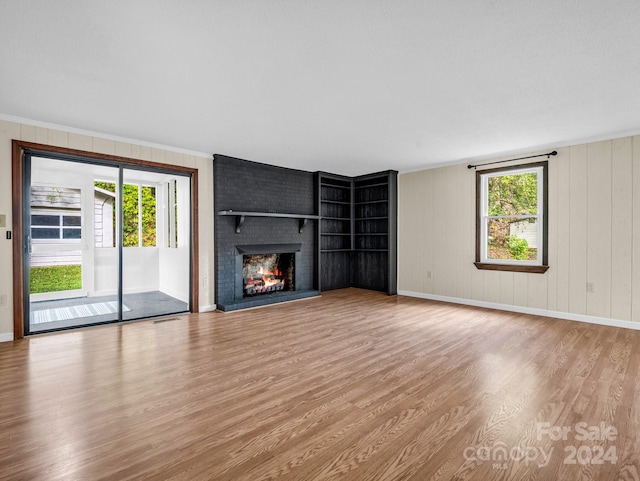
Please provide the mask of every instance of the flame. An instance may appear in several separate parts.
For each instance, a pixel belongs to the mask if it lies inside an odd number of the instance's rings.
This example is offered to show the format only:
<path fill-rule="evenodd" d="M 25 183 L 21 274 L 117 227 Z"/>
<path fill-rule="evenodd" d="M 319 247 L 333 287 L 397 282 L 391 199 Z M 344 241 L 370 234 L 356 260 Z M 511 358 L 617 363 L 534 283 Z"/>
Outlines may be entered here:
<path fill-rule="evenodd" d="M 278 284 L 281 282 L 279 279 L 269 278 L 265 276 L 262 277 L 264 284 L 266 287 Z"/>
<path fill-rule="evenodd" d="M 276 267 L 273 271 L 266 270 L 261 266 L 259 269 L 258 274 L 262 275 L 262 279 L 266 287 L 281 283 L 281 279 L 282 275 L 281 271 Z"/>
<path fill-rule="evenodd" d="M 272 270 L 265 269 L 264 266 L 259 266 L 257 273 L 261 277 L 265 287 L 281 284 L 283 283 L 283 274 L 281 270 L 276 267 Z"/>
<path fill-rule="evenodd" d="M 257 274 L 263 276 L 272 276 L 283 277 L 283 275 L 281 271 L 276 267 L 275 267 L 273 271 L 267 270 L 264 269 L 261 265 L 258 270 Z"/>

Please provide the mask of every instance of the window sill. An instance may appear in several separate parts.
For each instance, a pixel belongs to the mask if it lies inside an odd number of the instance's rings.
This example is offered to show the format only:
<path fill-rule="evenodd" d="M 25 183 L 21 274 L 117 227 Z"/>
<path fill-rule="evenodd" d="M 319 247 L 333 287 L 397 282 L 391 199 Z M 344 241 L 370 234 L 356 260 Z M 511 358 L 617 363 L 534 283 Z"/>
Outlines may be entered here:
<path fill-rule="evenodd" d="M 534 273 L 538 273 L 543 274 L 549 269 L 549 265 L 528 265 L 520 266 L 522 265 L 502 264 L 496 264 L 488 263 L 474 262 L 474 265 L 479 269 L 484 270 L 507 271 L 515 272 Z"/>

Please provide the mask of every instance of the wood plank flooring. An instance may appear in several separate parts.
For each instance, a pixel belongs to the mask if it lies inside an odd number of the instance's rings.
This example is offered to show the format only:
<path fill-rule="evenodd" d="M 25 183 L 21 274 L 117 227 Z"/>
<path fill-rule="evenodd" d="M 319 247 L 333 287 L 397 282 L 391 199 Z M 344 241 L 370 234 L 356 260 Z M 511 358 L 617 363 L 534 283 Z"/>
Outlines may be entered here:
<path fill-rule="evenodd" d="M 609 327 L 448 304 L 353 289 L 327 292 L 322 297 L 241 312 L 196 314 L 157 324 L 150 321 L 64 332 L 0 344 L 0 480 L 310 480 L 640 480 L 640 332 Z M 609 439 L 582 439 L 583 432 Z"/>

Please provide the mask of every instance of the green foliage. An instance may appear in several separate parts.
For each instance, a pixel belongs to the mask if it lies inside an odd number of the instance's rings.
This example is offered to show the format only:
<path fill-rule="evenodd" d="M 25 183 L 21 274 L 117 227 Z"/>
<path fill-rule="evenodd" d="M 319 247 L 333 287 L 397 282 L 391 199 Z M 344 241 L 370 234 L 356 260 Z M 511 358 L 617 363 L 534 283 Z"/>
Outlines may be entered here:
<path fill-rule="evenodd" d="M 488 212 L 489 216 L 507 216 L 531 214 L 537 214 L 537 174 L 533 173 L 526 173 L 522 174 L 518 174 L 498 176 L 489 178 L 488 185 L 488 193 L 489 197 Z"/>
<path fill-rule="evenodd" d="M 528 243 L 526 239 L 518 237 L 514 235 L 509 235 L 505 242 L 506 245 L 509 249 L 514 259 L 519 260 L 528 260 Z"/>
<path fill-rule="evenodd" d="M 99 181 L 95 181 L 94 184 L 97 187 L 110 192 L 114 193 L 116 192 L 115 187 L 115 183 Z"/>
<path fill-rule="evenodd" d="M 123 187 L 123 247 L 137 247 L 139 243 L 138 214 L 138 186 L 125 184 Z"/>
<path fill-rule="evenodd" d="M 538 177 L 536 173 L 523 173 L 496 176 L 488 178 L 488 216 L 506 216 L 533 215 L 537 214 Z M 490 234 L 497 246 L 507 246 L 511 222 L 519 222 L 518 218 L 496 218 L 491 221 Z"/>
<path fill-rule="evenodd" d="M 139 185 L 124 184 L 123 187 L 123 247 L 137 247 L 139 244 L 139 238 L 140 234 L 139 229 Z M 141 201 L 142 207 L 142 246 L 156 246 L 156 188 L 143 185 L 141 189 L 142 197 Z M 116 191 L 116 183 L 97 181 L 93 184 L 99 188 L 115 193 Z M 116 224 L 116 212 L 114 208 L 114 214 L 113 223 Z"/>
<path fill-rule="evenodd" d="M 143 186 L 142 189 L 142 246 L 156 246 L 156 189 L 153 187 Z"/>
<path fill-rule="evenodd" d="M 80 265 L 63 265 L 61 266 L 31 267 L 30 271 L 30 292 L 31 294 L 80 289 L 82 288 L 82 273 Z"/>

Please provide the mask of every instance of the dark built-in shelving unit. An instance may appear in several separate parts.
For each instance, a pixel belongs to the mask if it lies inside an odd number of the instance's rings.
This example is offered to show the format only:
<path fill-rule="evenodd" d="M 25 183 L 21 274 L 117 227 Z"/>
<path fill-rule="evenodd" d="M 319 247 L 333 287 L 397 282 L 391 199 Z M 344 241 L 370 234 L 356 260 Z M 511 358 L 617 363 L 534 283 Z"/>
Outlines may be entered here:
<path fill-rule="evenodd" d="M 319 242 L 320 290 L 328 290 L 351 287 L 351 259 L 354 246 L 353 229 L 353 186 L 350 178 L 324 173 L 318 173 L 318 182 L 320 224 L 319 233 Z"/>
<path fill-rule="evenodd" d="M 358 287 L 386 292 L 390 295 L 396 294 L 397 266 L 397 171 L 386 171 L 357 177 L 347 177 L 320 172 L 317 175 L 319 197 L 318 201 L 320 217 L 319 242 L 320 290 L 329 290 L 347 287 Z"/>

